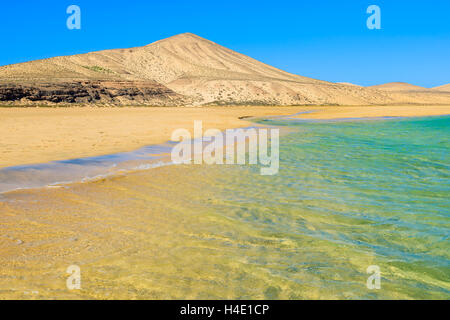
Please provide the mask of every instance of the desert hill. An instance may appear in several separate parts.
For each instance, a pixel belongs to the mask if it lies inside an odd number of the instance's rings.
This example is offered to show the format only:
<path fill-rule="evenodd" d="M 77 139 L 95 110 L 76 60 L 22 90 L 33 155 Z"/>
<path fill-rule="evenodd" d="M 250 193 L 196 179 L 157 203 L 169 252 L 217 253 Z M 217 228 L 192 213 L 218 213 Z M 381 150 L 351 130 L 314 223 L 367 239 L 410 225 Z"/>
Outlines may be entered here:
<path fill-rule="evenodd" d="M 432 88 L 432 90 L 442 91 L 446 92 L 450 92 L 450 84 L 445 84 L 447 85 L 444 85 Z"/>
<path fill-rule="evenodd" d="M 127 49 L 115 49 L 76 55 L 51 58 L 0 67 L 0 102 L 17 104 L 52 103 L 69 103 L 119 105 L 293 105 L 345 105 L 411 103 L 450 103 L 450 93 L 437 91 L 415 93 L 411 96 L 405 91 L 393 94 L 382 88 L 366 88 L 345 84 L 338 84 L 295 75 L 278 69 L 190 33 L 185 33 L 152 43 L 146 46 Z"/>
<path fill-rule="evenodd" d="M 378 85 L 367 87 L 369 88 L 387 91 L 426 91 L 430 89 L 403 82 L 392 82 L 390 83 L 389 83 Z"/>

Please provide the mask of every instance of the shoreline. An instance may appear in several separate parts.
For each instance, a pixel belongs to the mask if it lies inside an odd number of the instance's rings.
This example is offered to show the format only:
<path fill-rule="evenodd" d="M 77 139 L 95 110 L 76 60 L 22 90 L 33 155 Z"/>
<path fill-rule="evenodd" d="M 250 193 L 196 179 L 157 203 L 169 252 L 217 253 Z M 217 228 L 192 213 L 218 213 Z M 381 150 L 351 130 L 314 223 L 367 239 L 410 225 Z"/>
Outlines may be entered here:
<path fill-rule="evenodd" d="M 32 108 L 0 108 L 0 116 L 2 123 L 0 130 L 0 144 L 2 148 L 0 160 L 0 169 L 74 159 L 78 159 L 129 152 L 148 146 L 162 144 L 171 140 L 171 133 L 177 128 L 185 128 L 192 132 L 194 120 L 203 120 L 204 130 L 215 128 L 221 130 L 245 127 L 253 124 L 250 118 L 258 118 L 284 116 L 300 120 L 329 120 L 390 117 L 407 117 L 436 116 L 450 114 L 450 106 L 409 106 L 324 106 L 274 107 L 244 107 L 240 106 L 220 107 L 147 107 L 111 108 Z"/>
<path fill-rule="evenodd" d="M 416 105 L 397 105 L 395 106 L 345 106 L 323 107 L 317 107 L 310 112 L 294 116 L 293 118 L 309 120 L 339 120 L 343 119 L 347 120 L 354 119 L 361 119 L 399 117 L 416 117 L 439 116 L 444 116 L 450 114 L 450 105 L 436 105 L 432 106 Z"/>

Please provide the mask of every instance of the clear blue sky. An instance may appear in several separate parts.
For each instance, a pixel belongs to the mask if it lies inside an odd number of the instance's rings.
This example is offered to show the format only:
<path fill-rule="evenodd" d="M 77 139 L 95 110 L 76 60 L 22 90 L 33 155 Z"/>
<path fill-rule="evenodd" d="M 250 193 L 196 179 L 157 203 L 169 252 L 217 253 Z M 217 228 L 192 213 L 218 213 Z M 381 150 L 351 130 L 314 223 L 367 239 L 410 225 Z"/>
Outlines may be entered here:
<path fill-rule="evenodd" d="M 105 49 L 122 48 L 144 45 L 178 33 L 191 32 L 284 70 L 305 76 L 336 82 L 351 82 L 363 85 L 371 85 L 394 81 L 403 81 L 428 87 L 450 83 L 450 0 L 279 0 L 236 1 L 194 0 L 185 1 L 145 0 L 53 0 L 24 0 L 18 1 L 2 0 L 0 4 L 0 24 L 1 32 L 0 65 L 9 64 L 60 55 L 67 55 Z M 82 13 L 82 30 L 68 30 L 66 26 L 66 8 L 72 4 L 80 6 Z M 382 30 L 369 30 L 366 26 L 366 8 L 374 3 L 381 8 L 382 20 Z"/>

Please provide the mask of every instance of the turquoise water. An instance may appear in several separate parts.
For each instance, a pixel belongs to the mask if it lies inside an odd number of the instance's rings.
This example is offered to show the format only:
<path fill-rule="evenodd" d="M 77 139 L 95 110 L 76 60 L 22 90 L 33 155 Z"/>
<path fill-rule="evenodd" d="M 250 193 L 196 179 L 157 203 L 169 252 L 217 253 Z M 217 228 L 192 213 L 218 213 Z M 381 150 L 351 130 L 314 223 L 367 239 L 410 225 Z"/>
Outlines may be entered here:
<path fill-rule="evenodd" d="M 315 298 L 311 293 L 316 290 L 318 298 L 450 298 L 450 156 L 450 116 L 443 117 L 329 122 L 261 121 L 272 125 L 295 127 L 296 131 L 280 139 L 280 173 L 275 176 L 261 176 L 256 167 L 225 167 L 214 188 L 216 198 L 210 210 L 248 228 L 257 234 L 256 238 L 265 242 L 266 257 L 258 256 L 253 259 L 275 279 L 283 279 L 284 285 L 273 285 L 285 293 L 284 298 Z M 366 289 L 367 268 L 371 265 L 378 265 L 381 271 L 381 290 Z"/>

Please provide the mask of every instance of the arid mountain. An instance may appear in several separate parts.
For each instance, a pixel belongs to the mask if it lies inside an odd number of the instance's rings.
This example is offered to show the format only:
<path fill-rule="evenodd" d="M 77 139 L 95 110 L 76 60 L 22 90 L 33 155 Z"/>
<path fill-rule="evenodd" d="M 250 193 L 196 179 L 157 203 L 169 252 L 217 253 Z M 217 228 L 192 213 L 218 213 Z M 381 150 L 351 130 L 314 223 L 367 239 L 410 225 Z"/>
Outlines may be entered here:
<path fill-rule="evenodd" d="M 59 57 L 0 67 L 0 102 L 17 104 L 44 103 L 69 103 L 119 105 L 256 105 L 345 105 L 412 103 L 450 103 L 450 93 L 437 91 L 415 93 L 410 97 L 409 92 L 393 93 L 375 88 L 365 88 L 349 84 L 339 84 L 307 78 L 280 70 L 190 33 L 185 33 L 141 47 L 110 50 L 70 56 Z"/>
<path fill-rule="evenodd" d="M 442 91 L 446 92 L 450 92 L 450 84 L 445 84 L 447 85 L 444 85 L 432 88 L 432 90 Z"/>
<path fill-rule="evenodd" d="M 396 103 L 419 104 L 448 104 L 448 102 L 450 91 L 448 93 L 444 90 L 441 91 L 427 88 L 403 82 L 393 82 L 369 87 L 366 88 L 369 89 L 376 90 L 387 93 Z"/>

